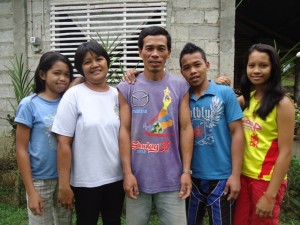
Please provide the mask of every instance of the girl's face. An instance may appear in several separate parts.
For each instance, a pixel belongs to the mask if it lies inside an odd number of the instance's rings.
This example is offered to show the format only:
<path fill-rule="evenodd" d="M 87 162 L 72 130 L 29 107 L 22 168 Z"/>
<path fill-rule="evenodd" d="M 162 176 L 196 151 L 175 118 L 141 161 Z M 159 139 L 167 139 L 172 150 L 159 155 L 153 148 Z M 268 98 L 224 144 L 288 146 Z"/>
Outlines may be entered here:
<path fill-rule="evenodd" d="M 248 59 L 247 68 L 247 75 L 252 84 L 256 86 L 263 86 L 269 79 L 271 75 L 271 64 L 269 55 L 267 53 L 261 52 L 255 50 L 249 55 Z"/>
<path fill-rule="evenodd" d="M 45 93 L 48 93 L 54 96 L 56 95 L 58 96 L 65 92 L 68 87 L 70 83 L 70 73 L 68 65 L 61 61 L 56 61 L 50 69 L 46 72 L 41 71 L 40 74 L 41 79 L 45 81 Z"/>
<path fill-rule="evenodd" d="M 101 83 L 105 82 L 108 71 L 107 60 L 102 56 L 98 56 L 95 54 L 91 52 L 87 52 L 83 60 L 82 67 L 82 69 L 86 79 L 86 83 L 93 85 L 101 84 Z"/>

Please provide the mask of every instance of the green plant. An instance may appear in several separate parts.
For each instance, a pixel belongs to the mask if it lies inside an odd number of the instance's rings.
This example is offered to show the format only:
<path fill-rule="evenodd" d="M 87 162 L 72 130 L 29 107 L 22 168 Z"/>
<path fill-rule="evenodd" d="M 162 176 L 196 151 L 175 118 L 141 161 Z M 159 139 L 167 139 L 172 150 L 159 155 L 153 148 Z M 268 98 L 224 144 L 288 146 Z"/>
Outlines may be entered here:
<path fill-rule="evenodd" d="M 13 85 L 13 89 L 15 97 L 17 104 L 19 104 L 21 100 L 25 97 L 29 95 L 33 92 L 33 83 L 32 85 L 33 78 L 34 77 L 30 78 L 30 70 L 25 68 L 23 60 L 23 56 L 22 53 L 19 59 L 16 55 L 13 61 L 10 62 L 10 66 L 6 66 L 7 72 L 11 79 Z M 7 122 L 11 125 L 12 129 L 11 132 L 13 136 L 14 137 L 15 137 L 15 133 L 16 125 L 14 121 L 15 118 L 16 108 L 13 103 L 9 100 L 8 100 L 14 112 L 13 115 L 8 114 L 6 117 Z"/>
<path fill-rule="evenodd" d="M 282 80 L 289 76 L 289 75 L 293 74 L 293 70 L 295 66 L 295 61 L 296 57 L 295 50 L 296 50 L 299 45 L 300 47 L 300 42 L 299 42 L 293 46 L 293 47 L 289 49 L 289 51 L 284 54 L 284 55 L 280 57 L 280 62 L 282 73 Z M 274 42 L 274 47 L 279 55 L 281 55 L 281 53 L 280 49 L 278 49 L 275 39 Z"/>
<path fill-rule="evenodd" d="M 98 32 L 97 35 L 102 45 L 107 52 L 110 57 L 110 66 L 109 64 L 110 69 L 109 76 L 108 74 L 107 79 L 108 83 L 113 84 L 118 84 L 121 80 L 120 72 L 121 70 L 121 74 L 125 74 L 125 72 L 124 68 L 121 63 L 120 59 L 122 58 L 120 55 L 121 51 L 114 53 L 121 44 L 121 40 L 119 40 L 119 35 L 116 37 L 111 41 L 110 40 L 110 34 L 108 33 L 104 40 Z M 115 67 L 113 67 L 113 65 L 118 65 Z"/>
<path fill-rule="evenodd" d="M 22 53 L 20 57 L 15 56 L 15 60 L 10 62 L 10 66 L 6 66 L 7 72 L 11 79 L 13 85 L 13 89 L 16 101 L 19 104 L 23 98 L 29 95 L 33 92 L 33 86 L 32 82 L 34 77 L 30 77 L 30 70 L 25 68 L 23 60 L 23 56 Z M 15 186 L 15 194 L 14 199 L 15 205 L 20 206 L 24 203 L 24 187 L 18 170 L 15 170 L 16 175 Z M 11 133 L 14 141 L 13 146 L 11 149 L 12 153 L 8 155 L 14 156 L 15 148 L 14 150 L 16 130 L 16 125 L 14 121 L 16 112 L 16 108 L 12 102 L 8 100 L 13 109 L 13 115 L 8 114 L 6 117 L 7 122 L 11 125 Z M 16 158 L 13 157 L 14 163 Z M 12 160 L 11 158 L 7 160 Z"/>
<path fill-rule="evenodd" d="M 34 77 L 30 78 L 30 70 L 25 68 L 23 60 L 23 56 L 22 53 L 19 59 L 16 55 L 15 60 L 10 62 L 10 67 L 6 65 L 7 72 L 10 77 L 12 81 L 13 86 L 13 90 L 18 104 L 25 97 L 29 95 L 33 92 L 33 87 L 32 83 Z"/>
<path fill-rule="evenodd" d="M 299 220 L 300 218 L 300 157 L 294 156 L 291 161 L 291 164 L 288 173 L 288 183 L 287 192 L 286 192 L 282 206 L 283 212 L 291 218 Z"/>

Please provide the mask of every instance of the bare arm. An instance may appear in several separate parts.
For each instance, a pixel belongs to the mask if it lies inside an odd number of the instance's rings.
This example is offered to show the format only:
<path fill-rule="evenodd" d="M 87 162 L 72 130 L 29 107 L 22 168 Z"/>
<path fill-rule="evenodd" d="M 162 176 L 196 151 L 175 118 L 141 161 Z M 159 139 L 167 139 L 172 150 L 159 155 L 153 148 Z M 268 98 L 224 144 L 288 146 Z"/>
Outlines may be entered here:
<path fill-rule="evenodd" d="M 245 103 L 244 97 L 242 95 L 237 98 L 237 99 L 241 107 L 243 107 Z"/>
<path fill-rule="evenodd" d="M 193 146 L 194 136 L 193 129 L 190 117 L 189 102 L 189 93 L 186 93 L 182 100 L 180 107 L 179 117 L 180 129 L 180 145 L 182 157 L 183 170 L 190 170 L 191 166 L 191 162 L 193 151 Z M 179 196 L 183 199 L 185 199 L 190 195 L 192 186 L 191 179 L 191 175 L 189 174 L 183 173 L 181 177 L 181 187 L 180 194 Z"/>
<path fill-rule="evenodd" d="M 76 85 L 84 82 L 84 77 L 77 77 L 73 79 L 70 84 L 69 87 L 70 88 Z"/>
<path fill-rule="evenodd" d="M 227 194 L 229 190 L 230 191 L 229 193 L 228 200 L 232 200 L 237 198 L 240 191 L 240 177 L 243 159 L 244 149 L 244 136 L 242 123 L 242 119 L 240 119 L 229 124 L 229 128 L 231 133 L 232 138 L 231 149 L 232 171 L 232 175 L 228 178 L 225 189 L 224 194 Z"/>
<path fill-rule="evenodd" d="M 259 200 L 257 204 L 257 208 L 256 212 L 259 216 L 260 212 L 266 216 L 272 216 L 272 212 L 274 204 L 272 201 L 275 202 L 276 197 L 282 183 L 285 177 L 289 167 L 292 155 L 292 151 L 294 132 L 294 126 L 295 116 L 294 107 L 288 97 L 284 97 L 280 102 L 277 108 L 277 116 L 278 134 L 278 138 L 279 154 L 274 166 L 273 174 L 268 187 L 265 193 L 266 196 L 262 196 Z"/>
<path fill-rule="evenodd" d="M 74 195 L 72 190 L 70 186 L 70 178 L 71 162 L 72 156 L 71 147 L 73 138 L 61 135 L 57 135 L 58 146 L 57 155 L 57 161 L 59 180 L 59 191 L 58 200 L 62 205 L 63 207 L 68 208 L 73 208 L 74 199 Z"/>
<path fill-rule="evenodd" d="M 28 127 L 22 124 L 18 123 L 17 125 L 16 134 L 16 157 L 21 176 L 27 193 L 28 195 L 28 206 L 34 215 L 42 215 L 43 211 L 43 204 L 42 199 L 39 194 L 34 188 L 32 175 L 28 149 L 29 142 L 31 129 Z"/>
<path fill-rule="evenodd" d="M 136 178 L 133 174 L 131 168 L 131 110 L 123 95 L 119 92 L 120 115 L 120 124 L 119 143 L 120 155 L 123 169 L 124 179 L 124 184 L 123 184 L 126 195 L 130 198 L 136 199 L 139 192 L 138 188 L 138 184 Z"/>
<path fill-rule="evenodd" d="M 227 76 L 218 76 L 220 77 L 216 77 L 214 80 L 215 83 L 223 85 L 230 86 L 231 82 L 230 78 Z"/>
<path fill-rule="evenodd" d="M 144 71 L 140 71 L 133 69 L 126 71 L 126 74 L 122 77 L 122 81 L 125 81 L 130 84 L 134 84 L 136 81 L 136 77 L 140 74 L 138 73 L 142 73 Z"/>

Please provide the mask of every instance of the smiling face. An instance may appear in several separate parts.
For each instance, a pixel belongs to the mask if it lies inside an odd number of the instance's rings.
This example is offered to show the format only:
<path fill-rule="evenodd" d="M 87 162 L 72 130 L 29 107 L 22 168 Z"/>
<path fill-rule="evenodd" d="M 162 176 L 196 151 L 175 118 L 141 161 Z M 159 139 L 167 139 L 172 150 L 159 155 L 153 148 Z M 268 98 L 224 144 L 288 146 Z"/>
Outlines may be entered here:
<path fill-rule="evenodd" d="M 185 54 L 181 59 L 181 72 L 184 77 L 191 87 L 193 89 L 197 88 L 204 89 L 208 86 L 209 82 L 207 79 L 207 71 L 209 70 L 210 66 L 209 62 L 205 61 L 202 56 L 200 52 L 197 52 L 199 51 L 189 54 Z"/>
<path fill-rule="evenodd" d="M 139 54 L 142 59 L 143 59 L 144 65 L 144 72 L 147 77 L 147 73 L 154 74 L 164 74 L 164 67 L 166 62 L 170 55 L 170 50 L 168 50 L 167 43 L 167 39 L 165 36 L 161 35 L 153 36 L 149 35 L 144 38 L 143 43 L 143 48 L 139 50 Z"/>
<path fill-rule="evenodd" d="M 272 69 L 269 55 L 268 54 L 264 52 L 260 52 L 255 50 L 250 54 L 248 58 L 247 69 L 247 76 L 253 85 L 258 86 L 264 86 L 267 82 L 269 79 L 271 75 L 271 69 Z"/>
<path fill-rule="evenodd" d="M 40 71 L 40 78 L 45 81 L 45 89 L 42 93 L 43 97 L 46 93 L 48 99 L 55 99 L 59 96 L 64 92 L 65 92 L 69 85 L 70 81 L 70 73 L 69 68 L 67 64 L 61 61 L 56 61 L 50 69 L 46 72 Z"/>
<path fill-rule="evenodd" d="M 83 60 L 82 65 L 82 69 L 85 76 L 86 81 L 84 82 L 89 86 L 94 86 L 100 84 L 106 83 L 106 76 L 108 72 L 108 68 L 106 59 L 102 56 L 99 56 L 92 52 L 87 52 L 84 57 Z"/>

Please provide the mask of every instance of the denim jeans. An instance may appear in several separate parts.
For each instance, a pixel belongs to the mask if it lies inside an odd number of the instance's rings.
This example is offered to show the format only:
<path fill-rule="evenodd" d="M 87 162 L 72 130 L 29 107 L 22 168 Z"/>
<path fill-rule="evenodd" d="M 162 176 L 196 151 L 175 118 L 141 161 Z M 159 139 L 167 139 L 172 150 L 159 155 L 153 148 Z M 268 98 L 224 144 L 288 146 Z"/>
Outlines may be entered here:
<path fill-rule="evenodd" d="M 155 204 L 158 215 L 160 219 L 161 224 L 166 225 L 187 225 L 186 216 L 185 205 L 185 201 L 180 199 L 178 195 L 180 193 L 177 191 L 174 192 L 164 192 L 153 194 L 148 194 L 140 192 L 137 199 L 131 199 L 126 196 L 126 225 L 147 225 L 149 220 L 152 207 L 152 202 Z"/>

